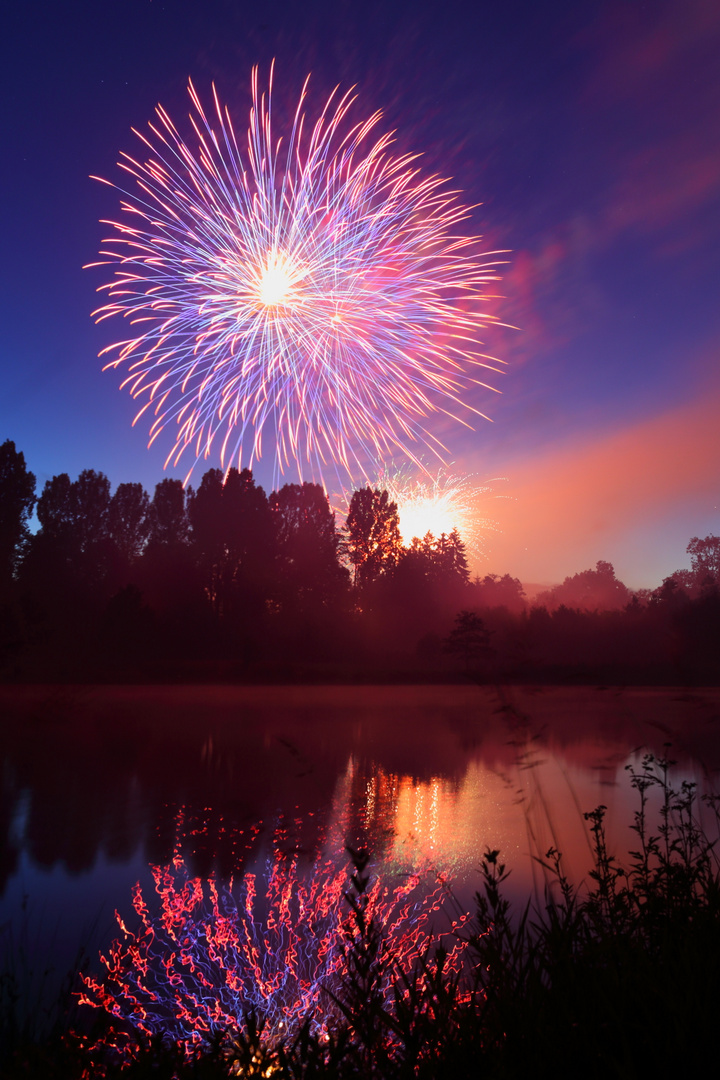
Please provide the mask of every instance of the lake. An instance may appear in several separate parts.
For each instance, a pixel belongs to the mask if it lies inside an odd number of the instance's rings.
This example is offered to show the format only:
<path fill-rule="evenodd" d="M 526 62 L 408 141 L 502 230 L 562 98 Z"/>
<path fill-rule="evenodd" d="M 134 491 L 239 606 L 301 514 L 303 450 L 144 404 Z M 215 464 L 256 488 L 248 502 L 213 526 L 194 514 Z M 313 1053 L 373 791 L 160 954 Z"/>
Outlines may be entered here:
<path fill-rule="evenodd" d="M 130 930 L 140 921 L 143 903 L 154 920 L 195 881 L 207 906 L 212 882 L 230 904 L 242 902 L 258 926 L 273 918 L 271 892 L 323 875 L 317 894 L 333 894 L 340 908 L 346 871 L 345 843 L 370 849 L 372 873 L 392 890 L 412 889 L 415 916 L 423 918 L 421 893 L 452 888 L 450 909 L 471 911 L 484 850 L 497 849 L 512 872 L 508 888 L 515 900 L 542 899 L 545 878 L 538 860 L 551 846 L 561 850 L 570 879 L 581 881 L 591 864 L 590 836 L 583 813 L 605 804 L 612 846 L 621 857 L 633 846 L 632 820 L 637 801 L 626 769 L 639 769 L 646 752 L 675 758 L 674 781 L 695 780 L 701 792 L 714 790 L 720 760 L 720 689 L 664 688 L 415 686 L 249 687 L 177 686 L 167 687 L 0 687 L 2 718 L 2 857 L 0 863 L 0 922 L 4 946 L 16 956 L 23 945 L 35 969 L 49 965 L 59 974 L 70 966 L 79 946 L 86 946 L 95 971 L 103 971 L 96 957 L 118 936 L 117 912 Z"/>

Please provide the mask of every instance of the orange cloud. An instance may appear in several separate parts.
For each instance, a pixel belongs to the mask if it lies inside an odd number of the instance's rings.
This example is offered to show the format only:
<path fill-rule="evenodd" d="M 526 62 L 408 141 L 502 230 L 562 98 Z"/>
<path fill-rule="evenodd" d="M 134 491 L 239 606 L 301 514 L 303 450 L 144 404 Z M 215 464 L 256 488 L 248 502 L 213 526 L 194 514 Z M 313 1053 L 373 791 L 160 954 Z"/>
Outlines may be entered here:
<path fill-rule="evenodd" d="M 639 561 L 627 556 L 628 534 L 649 530 L 657 548 L 664 537 L 662 522 L 674 518 L 677 526 L 692 520 L 692 507 L 716 505 L 720 487 L 720 387 L 715 387 L 700 399 L 609 435 L 574 439 L 529 461 L 507 464 L 511 499 L 499 501 L 493 508 L 503 534 L 493 537 L 493 569 L 506 570 L 526 581 L 554 582 L 605 559 L 630 565 Z M 632 587 L 661 581 L 627 580 Z M 668 565 L 664 574 L 670 574 L 678 565 Z"/>

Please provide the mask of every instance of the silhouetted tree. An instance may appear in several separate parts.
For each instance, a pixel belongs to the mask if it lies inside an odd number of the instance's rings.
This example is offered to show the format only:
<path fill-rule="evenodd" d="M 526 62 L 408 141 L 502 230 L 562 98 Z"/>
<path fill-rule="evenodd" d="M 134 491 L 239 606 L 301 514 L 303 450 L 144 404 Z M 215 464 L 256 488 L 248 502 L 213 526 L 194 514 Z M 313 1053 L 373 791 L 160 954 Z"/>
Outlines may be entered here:
<path fill-rule="evenodd" d="M 416 581 L 427 580 L 433 577 L 433 555 L 435 544 L 435 539 L 432 533 L 428 532 L 423 538 L 414 537 L 410 544 L 403 547 L 398 562 L 398 569 L 395 576 L 399 578 L 412 576 Z"/>
<path fill-rule="evenodd" d="M 482 661 L 486 659 L 490 652 L 489 639 L 489 632 L 483 620 L 476 612 L 463 610 L 456 617 L 454 627 L 443 643 L 444 651 L 448 653 L 462 656 L 466 674 L 478 671 Z"/>
<path fill-rule="evenodd" d="M 83 470 L 76 481 L 71 486 L 70 493 L 71 525 L 74 538 L 83 553 L 89 552 L 94 545 L 108 537 L 109 515 L 111 499 L 111 485 L 107 476 L 94 470 Z"/>
<path fill-rule="evenodd" d="M 713 593 L 720 591 L 720 537 L 710 535 L 702 539 L 698 537 L 693 537 L 686 549 L 690 557 L 690 569 L 675 570 L 652 594 L 652 603 L 667 605 L 672 590 L 675 604 L 691 599 L 696 600 Z"/>
<path fill-rule="evenodd" d="M 679 569 L 673 573 L 672 577 L 678 587 L 686 593 L 689 598 L 697 599 L 710 592 L 720 589 L 720 538 L 710 534 L 704 538 L 692 537 L 686 549 L 691 558 L 691 569 Z"/>
<path fill-rule="evenodd" d="M 505 608 L 510 612 L 519 613 L 525 609 L 525 594 L 522 584 L 518 579 L 506 574 L 501 577 L 495 574 L 488 574 L 481 579 L 477 577 L 473 582 L 472 591 L 474 603 L 479 608 Z"/>
<path fill-rule="evenodd" d="M 73 597 L 75 582 L 74 568 L 77 563 L 79 553 L 72 537 L 71 480 L 67 474 L 60 474 L 47 481 L 37 504 L 37 512 L 40 528 L 30 539 L 19 573 L 23 594 L 28 597 L 37 622 L 41 624 L 47 616 L 54 622 L 54 616 L 63 609 L 72 615 L 71 606 L 77 603 L 77 597 Z"/>
<path fill-rule="evenodd" d="M 273 522 L 265 491 L 255 484 L 251 470 L 230 468 L 226 478 L 218 468 L 206 472 L 197 491 L 188 493 L 188 511 L 192 529 L 192 541 L 207 593 L 215 614 L 227 616 L 232 607 L 240 605 L 258 609 L 267 598 L 273 566 Z"/>
<path fill-rule="evenodd" d="M 353 492 L 348 511 L 344 528 L 348 558 L 354 568 L 354 584 L 361 587 L 369 583 L 384 569 L 394 566 L 399 558 L 402 544 L 399 528 L 399 520 L 397 504 L 389 499 L 388 492 L 366 487 Z"/>
<path fill-rule="evenodd" d="M 149 496 L 140 483 L 121 483 L 117 488 L 110 502 L 108 517 L 108 532 L 127 564 L 131 565 L 139 558 L 149 537 L 151 528 Z"/>
<path fill-rule="evenodd" d="M 421 583 L 433 586 L 437 593 L 450 590 L 455 594 L 462 593 L 469 582 L 469 571 L 464 543 L 456 529 L 449 534 L 443 534 L 437 539 L 429 531 L 423 539 L 414 538 L 411 544 L 401 550 L 396 577 L 400 580 L 406 579 L 408 583 L 414 582 L 416 587 L 422 587 Z"/>
<path fill-rule="evenodd" d="M 190 525 L 187 512 L 185 492 L 181 480 L 166 478 L 157 484 L 150 508 L 149 519 L 150 525 L 149 542 L 153 547 L 176 548 L 187 544 Z"/>
<path fill-rule="evenodd" d="M 449 588 L 463 588 L 468 584 L 470 577 L 466 553 L 466 549 L 457 529 L 453 529 L 450 534 L 442 534 L 435 543 L 432 552 L 431 559 L 432 573 L 436 581 Z"/>
<path fill-rule="evenodd" d="M 301 485 L 290 484 L 271 494 L 269 502 L 273 518 L 277 557 L 278 599 L 286 607 L 303 607 L 309 603 L 327 605 L 337 600 L 348 584 L 348 571 L 338 563 L 340 536 L 337 529 L 335 517 L 323 488 L 319 485 L 305 482 Z"/>
<path fill-rule="evenodd" d="M 651 600 L 652 606 L 673 607 L 686 603 L 689 599 L 689 592 L 683 581 L 678 579 L 681 572 L 677 572 L 663 580 L 662 585 L 652 592 Z"/>
<path fill-rule="evenodd" d="M 32 539 L 23 573 L 41 596 L 77 607 L 100 604 L 116 584 L 117 554 L 108 534 L 108 520 L 110 501 L 110 483 L 106 475 L 85 469 L 75 482 L 71 482 L 67 474 L 60 474 L 47 481 L 37 504 L 37 514 L 41 529 Z"/>
<path fill-rule="evenodd" d="M 149 537 L 138 567 L 138 581 L 144 598 L 155 612 L 166 615 L 165 637 L 169 647 L 178 640 L 190 643 L 202 632 L 198 604 L 203 600 L 189 538 L 190 526 L 186 503 L 186 493 L 180 480 L 167 478 L 157 484 L 149 510 Z"/>
<path fill-rule="evenodd" d="M 691 570 L 696 576 L 707 575 L 713 578 L 716 582 L 720 581 L 720 538 L 711 534 L 702 539 L 693 536 L 687 547 L 687 551 L 691 556 Z"/>
<path fill-rule="evenodd" d="M 26 469 L 24 455 L 16 450 L 14 442 L 7 440 L 0 447 L 0 598 L 9 586 L 29 536 L 28 524 L 35 504 L 35 476 Z"/>
<path fill-rule="evenodd" d="M 469 574 L 464 546 L 458 533 L 454 532 L 436 539 L 429 531 L 422 539 L 416 537 L 409 546 L 402 548 L 396 566 L 373 582 L 363 602 L 364 622 L 384 648 L 416 650 L 420 641 L 430 642 L 430 635 L 441 636 L 451 617 L 468 602 L 467 592 Z"/>
<path fill-rule="evenodd" d="M 536 598 L 537 604 L 547 607 L 551 611 L 563 606 L 580 610 L 616 610 L 625 606 L 631 600 L 631 592 L 623 583 L 616 578 L 612 564 L 604 561 L 598 561 L 594 570 L 589 569 L 565 578 L 564 583 L 541 593 Z"/>
<path fill-rule="evenodd" d="M 40 528 L 30 541 L 18 575 L 26 614 L 27 640 L 38 649 L 38 661 L 53 678 L 88 678 L 99 647 L 97 635 L 98 620 L 109 599 L 122 583 L 121 562 L 117 549 L 108 532 L 110 484 L 106 476 L 93 470 L 84 470 L 73 483 L 65 473 L 55 476 L 46 483 L 37 504 L 37 512 Z"/>
<path fill-rule="evenodd" d="M 74 519 L 72 496 L 72 483 L 68 474 L 64 473 L 52 477 L 45 484 L 37 505 L 37 514 L 43 536 L 56 540 L 68 537 L 72 528 Z"/>

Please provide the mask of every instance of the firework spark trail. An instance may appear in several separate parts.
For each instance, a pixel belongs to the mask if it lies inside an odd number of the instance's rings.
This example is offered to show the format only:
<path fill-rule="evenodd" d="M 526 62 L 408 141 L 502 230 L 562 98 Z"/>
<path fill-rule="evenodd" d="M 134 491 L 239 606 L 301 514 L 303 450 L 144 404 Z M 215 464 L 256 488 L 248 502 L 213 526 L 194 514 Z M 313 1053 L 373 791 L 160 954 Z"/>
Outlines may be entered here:
<path fill-rule="evenodd" d="M 495 319 L 479 309 L 498 262 L 480 253 L 477 238 L 454 233 L 468 212 L 438 176 L 421 177 L 414 155 L 391 156 L 391 135 L 374 139 L 380 113 L 352 126 L 347 121 L 354 94 L 332 94 L 313 128 L 305 122 L 306 81 L 283 155 L 272 126 L 271 89 L 261 94 L 255 68 L 247 149 L 243 155 L 230 117 L 213 88 L 214 114 L 207 115 L 191 82 L 193 149 L 161 106 L 147 136 L 135 132 L 145 145 L 144 160 L 123 154 L 120 166 L 134 183 L 132 193 L 121 188 L 123 215 L 102 247 L 103 261 L 90 265 L 116 267 L 112 280 L 99 287 L 109 298 L 94 314 L 98 322 L 117 315 L 133 326 L 132 335 L 100 352 L 117 355 L 105 366 L 129 371 L 122 385 L 144 402 L 134 422 L 151 413 L 150 445 L 172 424 L 176 437 L 166 465 L 191 448 L 197 461 L 218 446 L 223 466 L 251 464 L 262 456 L 264 433 L 275 442 L 275 474 L 294 462 L 320 477 L 328 462 L 347 471 L 399 448 L 415 460 L 414 444 L 420 442 L 441 455 L 444 449 L 424 423 L 435 408 L 459 420 L 481 414 L 462 398 L 471 385 L 487 386 L 471 373 L 498 363 L 479 351 L 478 333 Z"/>
<path fill-rule="evenodd" d="M 160 909 L 153 915 L 137 884 L 133 892 L 133 905 L 141 926 L 132 934 L 118 915 L 122 938 L 115 941 L 103 961 L 107 972 L 102 980 L 87 975 L 81 1003 L 100 1008 L 147 1035 L 160 1035 L 183 1046 L 188 1053 L 208 1045 L 214 1037 L 242 1029 L 251 1010 L 266 1023 L 266 1035 L 270 1040 L 292 1035 L 305 1017 L 311 1017 L 313 1031 L 322 1033 L 336 1015 L 328 989 L 339 994 L 347 973 L 346 948 L 353 931 L 344 894 L 347 887 L 347 869 L 337 858 L 318 861 L 308 877 L 299 872 L 297 857 L 282 852 L 276 839 L 262 874 L 246 873 L 238 884 L 191 878 L 179 854 L 169 866 L 152 868 Z M 367 895 L 367 917 L 383 926 L 383 939 L 396 972 L 411 972 L 429 939 L 431 917 L 442 909 L 448 893 L 442 877 L 417 873 L 392 886 L 375 878 Z M 469 916 L 460 914 L 439 938 L 448 949 L 447 971 L 459 972 L 467 942 L 459 933 Z M 393 1000 L 392 973 L 389 967 L 384 991 L 390 1008 Z M 115 1045 L 120 1052 L 127 1043 L 127 1032 L 117 1031 Z"/>
<path fill-rule="evenodd" d="M 478 500 L 492 492 L 492 485 L 498 478 L 478 484 L 473 476 L 453 474 L 441 469 L 434 473 L 425 472 L 420 476 L 406 468 L 395 469 L 391 467 L 381 471 L 375 486 L 388 491 L 391 500 L 397 504 L 401 534 L 404 544 L 409 545 L 414 537 L 421 539 L 430 531 L 436 539 L 444 532 L 447 536 L 456 528 L 469 553 L 477 557 L 484 555 L 484 533 L 496 530 L 496 524 L 478 504 Z"/>

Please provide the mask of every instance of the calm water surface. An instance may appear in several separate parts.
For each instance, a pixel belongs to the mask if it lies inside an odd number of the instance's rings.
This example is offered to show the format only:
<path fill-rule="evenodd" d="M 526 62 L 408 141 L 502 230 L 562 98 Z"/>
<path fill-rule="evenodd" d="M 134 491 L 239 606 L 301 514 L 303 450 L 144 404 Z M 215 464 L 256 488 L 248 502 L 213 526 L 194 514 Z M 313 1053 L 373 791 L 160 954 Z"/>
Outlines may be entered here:
<path fill-rule="evenodd" d="M 662 755 L 667 742 L 678 762 L 674 778 L 697 780 L 701 790 L 713 789 L 720 758 L 720 691 L 716 690 L 432 687 L 166 687 L 0 688 L 2 720 L 2 859 L 0 865 L 0 925 L 5 943 L 26 939 L 29 951 L 61 970 L 82 943 L 94 957 L 117 935 L 116 909 L 130 925 L 135 917 L 130 896 L 137 881 L 150 901 L 155 891 L 150 869 L 181 858 L 190 876 L 226 882 L 258 869 L 278 845 L 295 854 L 297 874 L 310 874 L 317 859 L 342 850 L 344 841 L 371 848 L 376 872 L 396 880 L 415 872 L 446 875 L 461 906 L 471 908 L 483 850 L 498 847 L 512 872 L 511 887 L 517 896 L 541 895 L 544 879 L 535 858 L 552 846 L 562 850 L 570 877 L 581 880 L 590 865 L 590 845 L 583 812 L 606 804 L 611 837 L 619 855 L 633 844 L 629 826 L 636 803 L 625 766 L 639 767 L 645 751 Z"/>

